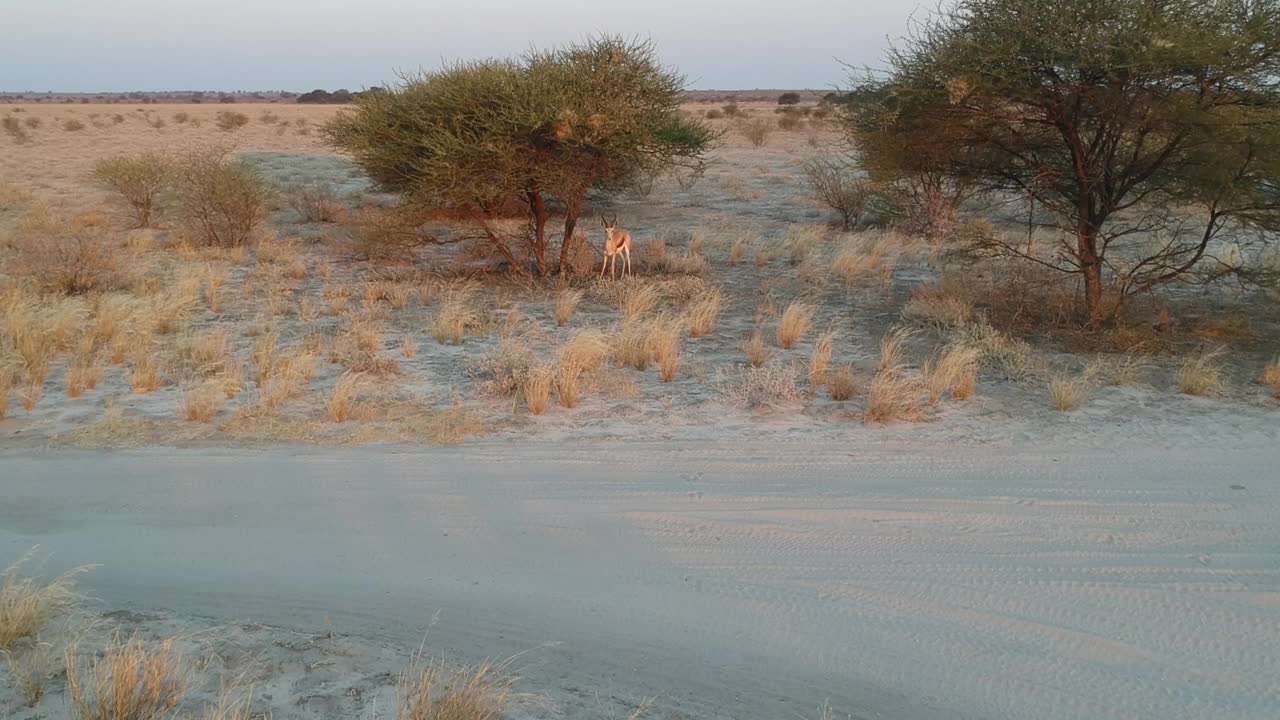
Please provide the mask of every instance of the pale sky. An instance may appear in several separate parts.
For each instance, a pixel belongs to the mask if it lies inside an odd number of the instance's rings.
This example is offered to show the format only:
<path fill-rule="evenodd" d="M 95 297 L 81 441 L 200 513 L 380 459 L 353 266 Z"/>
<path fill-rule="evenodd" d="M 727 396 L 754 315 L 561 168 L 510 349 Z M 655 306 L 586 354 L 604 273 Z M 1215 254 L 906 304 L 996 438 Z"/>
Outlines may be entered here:
<path fill-rule="evenodd" d="M 606 31 L 655 39 L 664 63 L 676 65 L 698 89 L 823 88 L 846 84 L 847 72 L 840 62 L 880 65 L 887 39 L 903 35 L 915 3 L 890 0 L 605 0 L 311 0 L 0 0 L 0 91 L 263 90 L 358 89 L 392 80 L 397 69 L 433 68 L 444 60 L 516 55 L 532 46 L 545 47 Z"/>

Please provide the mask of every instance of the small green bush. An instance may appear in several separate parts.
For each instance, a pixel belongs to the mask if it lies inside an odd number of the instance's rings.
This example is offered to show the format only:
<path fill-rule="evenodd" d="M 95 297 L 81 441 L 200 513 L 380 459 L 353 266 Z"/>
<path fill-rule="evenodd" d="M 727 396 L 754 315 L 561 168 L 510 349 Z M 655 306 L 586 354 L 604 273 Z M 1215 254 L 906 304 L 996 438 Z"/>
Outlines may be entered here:
<path fill-rule="evenodd" d="M 95 163 L 90 178 L 97 185 L 113 193 L 126 207 L 137 227 L 149 227 L 158 206 L 158 200 L 172 177 L 173 164 L 169 157 L 157 152 L 146 152 L 133 156 L 117 156 L 101 159 Z"/>
<path fill-rule="evenodd" d="M 176 203 L 188 239 L 205 245 L 227 247 L 246 245 L 253 239 L 264 217 L 268 194 L 265 182 L 261 176 L 243 161 L 228 159 L 225 149 L 196 150 L 179 161 L 176 170 Z"/>

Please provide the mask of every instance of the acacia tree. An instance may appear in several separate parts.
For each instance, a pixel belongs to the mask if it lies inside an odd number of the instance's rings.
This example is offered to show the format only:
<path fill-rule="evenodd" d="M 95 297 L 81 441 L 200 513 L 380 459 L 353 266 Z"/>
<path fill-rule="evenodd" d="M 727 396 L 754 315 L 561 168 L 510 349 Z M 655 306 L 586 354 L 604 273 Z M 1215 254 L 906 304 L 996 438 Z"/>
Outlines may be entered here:
<path fill-rule="evenodd" d="M 1105 282 L 1112 281 L 1122 297 L 1195 276 L 1248 275 L 1218 250 L 1254 238 L 1270 242 L 1280 222 L 1280 0 L 963 0 L 929 18 L 892 54 L 888 80 L 862 88 L 871 101 L 847 113 L 850 135 L 874 155 L 867 142 L 886 141 L 899 150 L 918 140 L 915 153 L 886 153 L 928 163 L 951 180 L 1023 196 L 1050 214 L 1066 238 L 1056 256 L 1048 257 L 991 237 L 985 250 L 1014 255 L 1084 277 L 1083 309 L 1090 324 L 1108 319 L 1101 299 Z"/>
<path fill-rule="evenodd" d="M 628 187 L 641 178 L 682 166 L 700 167 L 717 134 L 698 121 L 685 119 L 677 112 L 685 79 L 659 63 L 652 43 L 605 36 L 567 47 L 531 52 L 518 59 L 461 63 L 406 79 L 399 88 L 359 98 L 355 110 L 332 121 L 325 129 L 330 142 L 348 152 L 382 189 L 402 194 L 410 204 L 452 211 L 472 221 L 514 268 L 523 269 L 531 262 L 541 275 L 550 271 L 548 226 L 556 210 L 563 213 L 560 268 L 567 273 L 571 238 L 592 190 L 615 191 Z M 522 247 L 514 246 L 499 222 L 514 205 L 522 208 L 528 224 Z"/>

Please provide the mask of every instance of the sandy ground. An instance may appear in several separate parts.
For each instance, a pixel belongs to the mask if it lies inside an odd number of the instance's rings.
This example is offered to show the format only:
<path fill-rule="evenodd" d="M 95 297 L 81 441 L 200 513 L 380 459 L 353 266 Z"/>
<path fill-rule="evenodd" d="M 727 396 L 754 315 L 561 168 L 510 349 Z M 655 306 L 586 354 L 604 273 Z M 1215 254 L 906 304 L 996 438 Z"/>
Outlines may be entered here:
<path fill-rule="evenodd" d="M 82 584 L 124 620 L 159 633 L 180 629 L 196 637 L 218 627 L 228 647 L 263 659 L 264 708 L 278 717 L 366 717 L 389 701 L 392 676 L 437 615 L 428 640 L 434 650 L 467 661 L 520 654 L 521 690 L 545 693 L 551 704 L 519 715 L 623 718 L 647 697 L 656 697 L 650 718 L 811 718 L 826 700 L 841 718 L 1268 719 L 1280 716 L 1280 560 L 1280 486 L 1267 469 L 1278 458 L 1271 443 L 1230 450 L 1189 445 L 1160 451 L 1111 446 L 1088 451 L 1045 443 L 1016 449 L 761 440 L 757 442 L 482 444 L 442 451 L 177 451 L 4 455 L 4 501 L 0 506 L 0 564 L 37 544 L 54 553 L 49 570 L 101 562 Z M 0 689 L 0 707 L 12 718 L 60 717 L 56 694 L 35 710 L 21 709 Z"/>

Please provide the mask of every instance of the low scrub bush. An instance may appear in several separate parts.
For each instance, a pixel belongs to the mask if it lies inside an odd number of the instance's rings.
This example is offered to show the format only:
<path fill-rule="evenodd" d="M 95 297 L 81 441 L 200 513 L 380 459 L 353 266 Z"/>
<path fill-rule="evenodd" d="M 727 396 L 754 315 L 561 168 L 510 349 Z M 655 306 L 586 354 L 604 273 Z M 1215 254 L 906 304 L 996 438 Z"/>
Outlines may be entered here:
<path fill-rule="evenodd" d="M 246 245 L 253 240 L 264 218 L 268 197 L 266 185 L 261 176 L 244 162 L 229 159 L 225 151 L 215 149 L 192 152 L 179 161 L 175 170 L 176 205 L 189 240 L 205 245 L 226 248 Z"/>
<path fill-rule="evenodd" d="M 1205 396 L 1219 395 L 1224 393 L 1227 385 L 1222 364 L 1222 359 L 1225 351 L 1224 347 L 1202 351 L 1184 360 L 1179 366 L 1176 372 L 1176 383 L 1180 392 L 1190 395 Z"/>
<path fill-rule="evenodd" d="M 249 123 L 249 118 L 246 114 L 235 111 L 220 111 L 216 116 L 215 123 L 218 128 L 224 131 L 232 131 L 241 128 Z"/>
<path fill-rule="evenodd" d="M 161 195 L 168 187 L 173 175 L 173 162 L 168 156 L 155 152 L 146 152 L 135 155 L 120 155 L 101 159 L 95 163 L 90 176 L 94 183 L 113 194 L 125 207 L 135 227 L 149 227 L 158 208 L 158 201 Z"/>
<path fill-rule="evenodd" d="M 865 211 L 871 194 L 870 183 L 858 174 L 856 167 L 850 163 L 826 158 L 816 158 L 805 163 L 801 168 L 805 182 L 814 197 L 840 216 L 843 229 L 848 231 L 854 228 Z"/>
<path fill-rule="evenodd" d="M 767 365 L 760 367 L 742 367 L 729 371 L 721 371 L 715 379 L 714 386 L 724 400 L 735 406 L 751 409 L 772 407 L 799 402 L 804 397 L 797 383 L 798 371 L 793 365 Z"/>
<path fill-rule="evenodd" d="M 42 289 L 67 294 L 79 294 L 118 287 L 123 283 L 119 267 L 120 241 L 110 230 L 89 216 L 69 221 L 55 218 L 42 210 L 30 216 L 20 224 L 10 243 L 13 251 L 10 268 L 20 276 L 30 278 Z"/>
<path fill-rule="evenodd" d="M 341 223 L 345 218 L 346 211 L 332 185 L 327 183 L 319 182 L 292 188 L 286 195 L 287 203 L 306 223 Z"/>
<path fill-rule="evenodd" d="M 736 124 L 737 130 L 755 147 L 761 147 L 766 144 L 775 126 L 768 118 L 751 118 L 742 120 Z"/>

